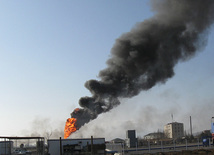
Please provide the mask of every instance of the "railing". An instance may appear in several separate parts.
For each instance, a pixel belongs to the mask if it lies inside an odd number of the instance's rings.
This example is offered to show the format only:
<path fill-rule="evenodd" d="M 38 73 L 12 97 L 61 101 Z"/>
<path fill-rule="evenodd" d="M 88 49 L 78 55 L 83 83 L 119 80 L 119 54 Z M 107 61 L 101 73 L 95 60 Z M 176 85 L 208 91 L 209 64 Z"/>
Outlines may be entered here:
<path fill-rule="evenodd" d="M 203 142 L 191 143 L 187 143 L 187 140 L 185 144 L 176 144 L 176 143 L 174 140 L 172 144 L 164 145 L 161 141 L 161 145 L 151 145 L 149 142 L 147 146 L 144 146 L 138 147 L 137 144 L 135 148 L 126 148 L 125 149 L 124 144 L 107 144 L 106 147 L 108 149 L 122 155 L 125 154 L 133 152 L 136 152 L 136 154 L 145 153 L 149 153 L 166 152 L 179 151 L 186 150 L 190 150 L 205 149 L 209 149 L 214 148 L 212 143 L 211 142 L 207 145 L 204 145 Z"/>

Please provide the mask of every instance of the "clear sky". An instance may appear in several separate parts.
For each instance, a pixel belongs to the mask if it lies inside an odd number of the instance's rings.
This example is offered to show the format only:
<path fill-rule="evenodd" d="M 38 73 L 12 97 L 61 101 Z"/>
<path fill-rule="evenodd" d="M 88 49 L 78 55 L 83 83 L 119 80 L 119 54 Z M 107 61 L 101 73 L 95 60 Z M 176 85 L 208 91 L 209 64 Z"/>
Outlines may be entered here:
<path fill-rule="evenodd" d="M 97 0 L 90 1 L 68 0 L 63 1 L 49 0 L 46 1 L 40 0 L 5 1 L 0 1 L 0 101 L 1 105 L 0 120 L 0 136 L 20 136 L 37 135 L 44 136 L 44 132 L 53 132 L 52 137 L 62 136 L 65 121 L 70 115 L 74 108 L 79 107 L 78 103 L 79 97 L 91 95 L 84 86 L 86 80 L 97 79 L 98 72 L 106 67 L 105 61 L 110 57 L 110 52 L 115 40 L 122 34 L 129 31 L 135 24 L 153 16 L 148 0 L 107 0 L 103 1 Z M 97 119 L 86 125 L 73 136 L 86 137 L 92 135 L 99 137 L 113 138 L 116 137 L 125 137 L 125 131 L 129 129 L 136 129 L 139 136 L 143 136 L 148 133 L 163 129 L 164 125 L 172 121 L 171 113 L 173 116 L 173 121 L 184 122 L 186 131 L 189 132 L 189 116 L 192 116 L 193 128 L 193 133 L 210 128 L 210 119 L 214 114 L 214 97 L 213 93 L 214 89 L 214 64 L 213 57 L 214 29 L 212 28 L 209 35 L 207 46 L 193 58 L 186 62 L 180 63 L 175 67 L 175 76 L 164 84 L 158 85 L 147 91 L 142 93 L 131 99 L 123 99 L 122 104 L 108 113 L 100 115 Z"/>

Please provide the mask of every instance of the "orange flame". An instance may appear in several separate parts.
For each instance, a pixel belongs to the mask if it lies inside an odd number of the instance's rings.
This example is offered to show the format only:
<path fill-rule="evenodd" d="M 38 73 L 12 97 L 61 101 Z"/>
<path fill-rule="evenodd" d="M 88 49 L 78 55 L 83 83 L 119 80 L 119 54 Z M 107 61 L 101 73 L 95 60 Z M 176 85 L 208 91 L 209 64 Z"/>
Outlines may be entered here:
<path fill-rule="evenodd" d="M 76 123 L 77 119 L 75 118 L 68 118 L 65 125 L 64 134 L 64 139 L 68 138 L 71 134 L 72 133 L 76 131 L 77 130 L 76 125 Z"/>
<path fill-rule="evenodd" d="M 75 113 L 81 110 L 78 108 L 77 107 L 74 111 Z"/>

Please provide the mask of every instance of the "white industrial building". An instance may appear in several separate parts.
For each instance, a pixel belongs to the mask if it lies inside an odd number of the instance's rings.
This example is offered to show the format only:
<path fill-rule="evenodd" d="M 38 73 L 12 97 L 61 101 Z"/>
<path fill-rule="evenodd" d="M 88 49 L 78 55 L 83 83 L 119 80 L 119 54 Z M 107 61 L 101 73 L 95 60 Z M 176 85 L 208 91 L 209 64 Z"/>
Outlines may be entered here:
<path fill-rule="evenodd" d="M 164 132 L 166 137 L 169 138 L 175 139 L 176 138 L 180 138 L 184 136 L 184 127 L 183 123 L 173 122 L 171 123 L 169 123 L 164 126 Z"/>
<path fill-rule="evenodd" d="M 144 139 L 148 140 L 159 139 L 163 139 L 165 135 L 163 134 L 165 133 L 160 132 L 156 132 L 154 133 L 150 133 L 144 136 Z"/>
<path fill-rule="evenodd" d="M 105 154 L 105 138 L 95 138 L 91 137 L 93 138 L 75 139 L 49 139 L 48 142 L 48 153 L 52 155 L 58 155 L 62 154 L 64 155 L 77 154 L 85 152 L 92 152 L 95 154 Z"/>

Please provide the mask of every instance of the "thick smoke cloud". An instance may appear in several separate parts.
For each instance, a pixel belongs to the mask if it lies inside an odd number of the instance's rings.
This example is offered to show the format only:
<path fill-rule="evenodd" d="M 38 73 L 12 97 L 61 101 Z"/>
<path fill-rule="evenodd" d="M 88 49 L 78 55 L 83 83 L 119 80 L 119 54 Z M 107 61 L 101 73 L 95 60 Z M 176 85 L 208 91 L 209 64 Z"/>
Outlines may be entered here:
<path fill-rule="evenodd" d="M 174 75 L 173 67 L 179 62 L 187 60 L 193 56 L 199 49 L 205 45 L 207 37 L 206 36 L 209 28 L 213 22 L 214 16 L 213 12 L 214 6 L 214 0 L 157 0 L 151 2 L 153 10 L 156 12 L 155 16 L 138 24 L 129 32 L 124 34 L 117 39 L 111 51 L 111 57 L 107 62 L 107 68 L 100 71 L 99 76 L 100 80 L 90 80 L 85 83 L 85 87 L 91 92 L 92 97 L 83 97 L 79 100 L 79 104 L 82 108 L 71 113 L 71 117 L 77 118 L 77 124 L 78 128 L 96 118 L 100 114 L 108 111 L 120 104 L 119 98 L 125 98 L 132 97 L 139 94 L 143 90 L 148 90 L 158 83 L 164 83 Z"/>

